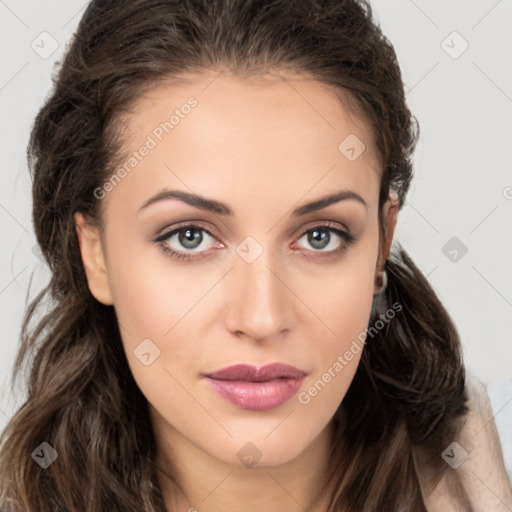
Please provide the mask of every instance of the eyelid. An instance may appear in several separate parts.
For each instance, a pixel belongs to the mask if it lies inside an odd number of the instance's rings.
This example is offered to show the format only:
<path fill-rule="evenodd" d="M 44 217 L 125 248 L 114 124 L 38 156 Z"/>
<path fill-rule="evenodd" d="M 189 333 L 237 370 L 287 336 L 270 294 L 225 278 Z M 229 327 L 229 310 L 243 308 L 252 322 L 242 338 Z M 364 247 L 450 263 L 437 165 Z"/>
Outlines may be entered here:
<path fill-rule="evenodd" d="M 318 220 L 316 221 L 312 221 L 308 227 L 304 228 L 297 238 L 301 238 L 303 236 L 307 233 L 316 228 L 331 228 L 335 230 L 342 231 L 350 235 L 350 231 L 347 226 L 341 223 L 325 220 Z"/>
<path fill-rule="evenodd" d="M 219 237 L 210 227 L 206 227 L 206 224 L 201 221 L 191 220 L 179 222 L 176 224 L 171 225 L 173 226 L 168 226 L 159 231 L 161 233 L 154 236 L 152 242 L 158 242 L 163 241 L 167 239 L 178 231 L 185 228 L 190 227 L 195 227 L 205 231 L 206 233 L 214 238 L 218 239 Z"/>
<path fill-rule="evenodd" d="M 210 227 L 206 227 L 206 223 L 202 221 L 198 220 L 189 219 L 170 226 L 168 225 L 164 228 L 160 230 L 152 237 L 151 236 L 153 242 L 159 242 L 165 240 L 181 229 L 188 227 L 199 227 L 211 236 L 218 240 L 219 236 Z M 311 222 L 309 227 L 303 228 L 301 232 L 296 237 L 296 239 L 302 238 L 305 234 L 318 227 L 327 227 L 343 231 L 350 235 L 350 230 L 345 225 L 341 224 L 342 225 L 326 220 L 318 220 Z"/>

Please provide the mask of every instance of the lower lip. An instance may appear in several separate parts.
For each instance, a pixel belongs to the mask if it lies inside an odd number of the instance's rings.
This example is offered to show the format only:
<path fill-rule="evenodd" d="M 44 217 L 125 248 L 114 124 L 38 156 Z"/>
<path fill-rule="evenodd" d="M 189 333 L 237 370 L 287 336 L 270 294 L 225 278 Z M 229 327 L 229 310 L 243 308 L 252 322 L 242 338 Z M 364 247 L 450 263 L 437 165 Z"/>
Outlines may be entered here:
<path fill-rule="evenodd" d="M 239 408 L 251 410 L 265 410 L 274 408 L 283 404 L 287 401 L 296 393 L 305 377 L 297 378 L 280 378 L 267 381 L 259 382 L 239 381 L 214 379 L 206 377 L 206 379 L 213 390 Z"/>

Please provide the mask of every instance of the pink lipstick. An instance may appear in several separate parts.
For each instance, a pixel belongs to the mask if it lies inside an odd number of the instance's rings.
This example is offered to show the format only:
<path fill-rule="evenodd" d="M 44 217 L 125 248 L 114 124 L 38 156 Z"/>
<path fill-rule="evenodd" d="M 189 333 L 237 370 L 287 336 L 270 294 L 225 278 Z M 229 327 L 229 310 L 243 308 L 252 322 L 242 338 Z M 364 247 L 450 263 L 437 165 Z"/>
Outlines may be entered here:
<path fill-rule="evenodd" d="M 281 363 L 274 363 L 260 367 L 244 364 L 238 364 L 204 375 L 211 388 L 224 398 L 239 408 L 251 410 L 265 410 L 277 407 L 289 400 L 297 391 L 305 377 L 306 373 L 292 366 Z"/>

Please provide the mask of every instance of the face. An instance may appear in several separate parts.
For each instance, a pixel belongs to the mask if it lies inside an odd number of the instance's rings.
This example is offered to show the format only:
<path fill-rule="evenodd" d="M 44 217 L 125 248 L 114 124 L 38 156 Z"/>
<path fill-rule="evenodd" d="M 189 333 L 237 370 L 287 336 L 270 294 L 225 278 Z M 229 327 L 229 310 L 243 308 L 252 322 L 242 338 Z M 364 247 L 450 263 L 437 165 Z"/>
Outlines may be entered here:
<path fill-rule="evenodd" d="M 171 444 L 190 443 L 219 460 L 240 466 L 248 454 L 262 465 L 278 465 L 296 458 L 325 430 L 350 385 L 362 353 L 359 334 L 368 326 L 379 254 L 378 201 L 381 173 L 373 151 L 373 138 L 365 124 L 349 113 L 331 90 L 318 82 L 289 78 L 288 82 L 269 77 L 256 83 L 230 77 L 205 74 L 194 77 L 188 84 L 162 86 L 143 96 L 126 118 L 125 172 L 96 192 L 104 208 L 105 247 L 99 246 L 97 232 L 85 224 L 80 214 L 75 215 L 83 260 L 91 292 L 101 303 L 114 305 L 131 373 L 148 401 L 154 426 Z M 396 210 L 386 208 L 388 237 L 392 235 Z M 243 364 L 250 367 L 219 373 L 221 369 Z M 268 374 L 260 368 L 277 362 L 291 367 L 268 367 Z M 317 201 L 338 196 L 322 204 Z"/>

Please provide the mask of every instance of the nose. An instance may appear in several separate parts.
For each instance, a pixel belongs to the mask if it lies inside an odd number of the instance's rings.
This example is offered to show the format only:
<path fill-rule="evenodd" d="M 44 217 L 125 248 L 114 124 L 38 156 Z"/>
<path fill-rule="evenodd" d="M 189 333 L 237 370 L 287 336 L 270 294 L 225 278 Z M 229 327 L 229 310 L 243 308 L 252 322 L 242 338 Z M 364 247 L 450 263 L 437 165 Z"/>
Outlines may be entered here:
<path fill-rule="evenodd" d="M 229 309 L 225 320 L 227 329 L 238 337 L 245 337 L 257 341 L 262 341 L 280 337 L 291 328 L 292 316 L 292 306 L 291 302 L 294 296 L 286 284 L 286 277 L 273 258 L 270 250 L 265 249 L 254 261 L 250 262 L 239 256 L 236 257 L 234 267 L 228 276 L 229 282 Z"/>

